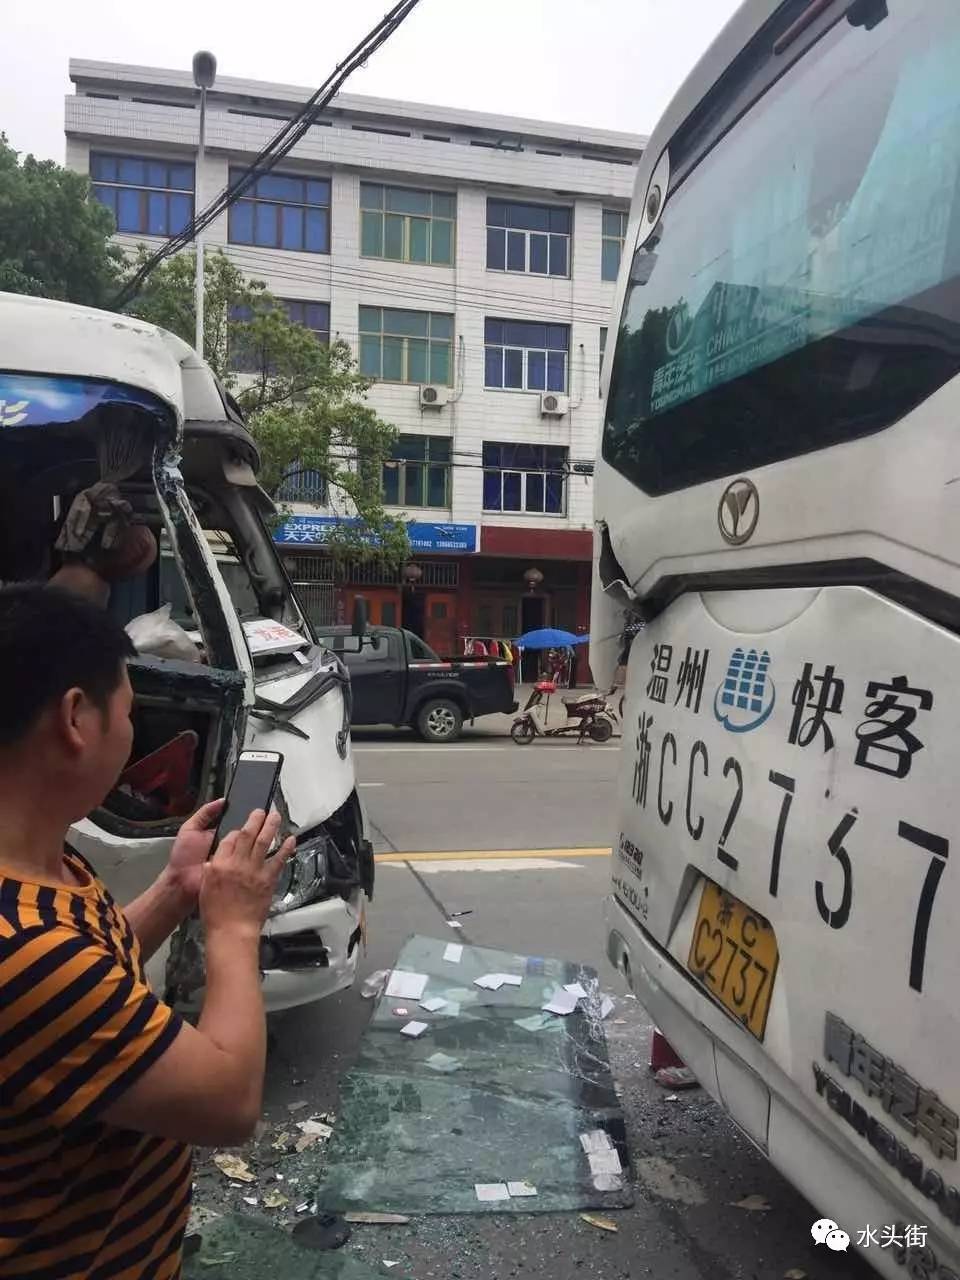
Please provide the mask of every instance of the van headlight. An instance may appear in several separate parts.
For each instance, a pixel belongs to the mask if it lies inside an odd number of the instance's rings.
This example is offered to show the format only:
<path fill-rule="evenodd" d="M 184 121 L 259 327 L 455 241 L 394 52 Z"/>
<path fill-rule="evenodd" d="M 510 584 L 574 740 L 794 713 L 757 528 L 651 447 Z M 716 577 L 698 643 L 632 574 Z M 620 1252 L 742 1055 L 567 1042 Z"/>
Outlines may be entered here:
<path fill-rule="evenodd" d="M 301 844 L 285 867 L 280 877 L 271 910 L 271 915 L 281 914 L 305 905 L 319 897 L 326 884 L 328 876 L 328 851 L 329 837 L 322 835 Z"/>

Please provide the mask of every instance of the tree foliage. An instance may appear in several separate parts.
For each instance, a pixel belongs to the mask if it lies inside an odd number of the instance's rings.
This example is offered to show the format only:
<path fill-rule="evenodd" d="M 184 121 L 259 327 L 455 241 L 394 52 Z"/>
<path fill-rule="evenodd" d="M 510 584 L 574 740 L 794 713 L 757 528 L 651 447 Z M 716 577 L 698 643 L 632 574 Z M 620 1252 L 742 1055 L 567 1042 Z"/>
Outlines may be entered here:
<path fill-rule="evenodd" d="M 93 306 L 108 306 L 119 285 L 122 255 L 109 241 L 114 229 L 111 213 L 89 197 L 89 179 L 49 160 L 38 160 L 29 154 L 23 159 L 10 147 L 4 134 L 0 134 L 0 290 L 58 299 Z"/>
<path fill-rule="evenodd" d="M 328 486 L 332 509 L 349 518 L 332 528 L 326 547 L 337 559 L 380 559 L 395 565 L 410 555 L 404 523 L 385 514 L 382 499 L 382 469 L 396 438 L 396 429 L 379 418 L 364 396 L 370 384 L 357 371 L 349 346 L 340 340 L 324 347 L 311 331 L 292 321 L 261 281 L 250 280 L 220 251 L 204 255 L 204 357 L 239 403 L 262 454 L 261 484 L 277 500 L 284 482 L 305 471 L 320 475 Z M 195 335 L 194 254 L 180 254 L 158 265 L 130 309 L 139 316 L 173 331 L 192 345 Z M 355 513 L 361 518 L 359 523 L 348 520 Z"/>

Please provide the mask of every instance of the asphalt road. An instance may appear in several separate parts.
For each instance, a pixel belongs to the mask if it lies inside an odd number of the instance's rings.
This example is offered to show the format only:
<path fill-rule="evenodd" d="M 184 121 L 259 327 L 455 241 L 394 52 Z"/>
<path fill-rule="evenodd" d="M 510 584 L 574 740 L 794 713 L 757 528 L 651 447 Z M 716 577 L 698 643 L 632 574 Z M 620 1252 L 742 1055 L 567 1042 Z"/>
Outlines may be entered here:
<path fill-rule="evenodd" d="M 860 1261 L 813 1247 L 808 1228 L 820 1215 L 782 1180 L 699 1089 L 674 1095 L 656 1085 L 648 1069 L 652 1025 L 605 959 L 600 906 L 607 887 L 617 750 L 595 744 L 577 747 L 574 741 L 536 742 L 526 749 L 481 732 L 447 748 L 426 747 L 405 734 L 366 733 L 355 743 L 359 776 L 379 855 L 375 901 L 369 911 L 369 945 L 361 963 L 361 977 L 392 966 L 404 941 L 414 932 L 444 939 L 457 938 L 445 921 L 463 911 L 461 939 L 514 952 L 576 959 L 597 969 L 616 1006 L 605 1023 L 612 1066 L 626 1112 L 635 1181 L 635 1206 L 614 1214 L 618 1232 L 609 1234 L 584 1222 L 578 1214 L 429 1215 L 402 1226 L 355 1226 L 345 1250 L 382 1275 L 407 1274 L 422 1280 L 571 1280 L 649 1276 L 687 1280 L 777 1280 L 794 1270 L 812 1280 L 873 1275 Z M 273 1132 L 291 1126 L 291 1107 L 307 1101 L 312 1112 L 337 1110 L 339 1077 L 355 1055 L 372 1006 L 354 990 L 317 1006 L 276 1016 L 272 1021 L 264 1146 Z M 224 1191 L 222 1176 L 208 1166 L 199 1167 L 198 1200 L 240 1203 L 251 1188 Z M 770 1209 L 755 1212 L 735 1206 L 747 1196 L 762 1196 Z M 260 1167 L 258 1195 L 272 1175 Z M 395 1273 L 382 1267 L 384 1258 L 401 1262 Z"/>

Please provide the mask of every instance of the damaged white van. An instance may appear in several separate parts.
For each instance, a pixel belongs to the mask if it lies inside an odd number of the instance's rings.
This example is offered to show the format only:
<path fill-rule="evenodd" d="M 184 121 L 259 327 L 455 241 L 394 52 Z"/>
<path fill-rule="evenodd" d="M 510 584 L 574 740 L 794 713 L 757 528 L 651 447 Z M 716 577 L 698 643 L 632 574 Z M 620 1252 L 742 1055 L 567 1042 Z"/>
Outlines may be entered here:
<path fill-rule="evenodd" d="M 70 834 L 122 903 L 148 886 L 165 863 L 175 830 L 199 804 L 223 793 L 241 750 L 276 750 L 285 756 L 276 801 L 298 844 L 261 937 L 260 959 L 267 1009 L 278 1010 L 318 999 L 352 984 L 364 931 L 364 903 L 373 891 L 373 851 L 365 836 L 349 743 L 350 680 L 338 657 L 318 645 L 280 564 L 265 523 L 273 505 L 257 484 L 258 452 L 236 406 L 198 355 L 176 336 L 136 319 L 49 301 L 0 293 L 0 581 L 50 580 L 72 564 L 93 564 L 106 583 L 104 604 L 126 624 L 139 652 L 128 664 L 135 695 L 133 753 L 115 791 Z M 204 978 L 200 923 L 193 918 L 151 962 L 150 980 L 169 999 L 187 1008 L 198 1005 Z M 229 591 L 214 546 L 235 578 Z M 123 554 L 130 545 L 148 547 L 146 556 Z"/>

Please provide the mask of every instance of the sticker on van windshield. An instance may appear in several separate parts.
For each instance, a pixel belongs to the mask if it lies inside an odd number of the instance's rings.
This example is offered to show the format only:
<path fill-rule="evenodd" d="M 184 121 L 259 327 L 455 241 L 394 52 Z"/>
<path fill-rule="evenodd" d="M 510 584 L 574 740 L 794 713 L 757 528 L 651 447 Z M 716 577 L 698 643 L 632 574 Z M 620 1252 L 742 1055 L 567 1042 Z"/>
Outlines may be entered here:
<path fill-rule="evenodd" d="M 167 415 L 171 412 L 159 398 L 138 388 L 95 379 L 31 375 L 12 372 L 0 374 L 0 428 L 45 426 L 76 422 L 92 410 L 107 403 L 128 405 L 143 409 L 154 415 Z"/>

